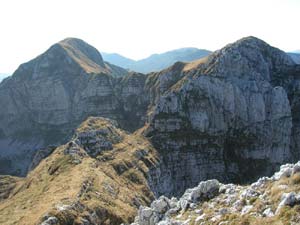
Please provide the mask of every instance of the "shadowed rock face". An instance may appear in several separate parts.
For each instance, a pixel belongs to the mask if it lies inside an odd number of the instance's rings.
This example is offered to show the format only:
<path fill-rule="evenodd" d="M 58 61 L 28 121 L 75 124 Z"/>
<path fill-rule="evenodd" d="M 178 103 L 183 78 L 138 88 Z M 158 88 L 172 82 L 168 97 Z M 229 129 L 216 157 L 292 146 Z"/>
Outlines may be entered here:
<path fill-rule="evenodd" d="M 292 125 L 291 145 L 291 149 L 294 159 L 297 160 L 300 158 L 299 150 L 300 148 L 300 96 L 300 64 L 295 66 L 289 66 L 283 67 L 276 73 L 274 75 L 272 79 L 272 84 L 284 87 L 288 95 L 290 106 L 291 107 L 292 121 L 293 127 Z"/>
<path fill-rule="evenodd" d="M 0 131 L 1 139 L 0 158 L 8 162 L 1 171 L 12 174 L 25 174 L 35 149 L 41 149 L 49 144 L 59 144 L 71 137 L 75 128 L 88 116 L 102 116 L 118 121 L 120 127 L 129 131 L 140 130 L 154 145 L 160 156 L 160 164 L 150 168 L 148 175 L 148 182 L 155 195 L 181 195 L 186 188 L 194 186 L 201 180 L 216 178 L 222 181 L 231 181 L 246 182 L 264 174 L 271 174 L 278 165 L 292 160 L 299 155 L 299 119 L 298 88 L 299 67 L 283 52 L 254 37 L 248 37 L 231 44 L 203 59 L 190 63 L 179 62 L 164 70 L 146 75 L 135 73 L 128 73 L 122 69 L 104 62 L 97 50 L 82 41 L 75 39 L 67 39 L 53 46 L 45 53 L 28 63 L 21 65 L 12 77 L 0 84 L 0 103 L 7 107 L 0 110 Z M 91 152 L 98 152 L 95 148 L 99 143 L 95 141 L 95 145 L 87 150 Z M 28 156 L 21 160 L 27 150 Z M 120 77 L 120 71 L 124 72 L 124 76 Z M 7 149 L 14 150 L 9 155 Z M 15 164 L 15 158 L 19 163 Z"/>

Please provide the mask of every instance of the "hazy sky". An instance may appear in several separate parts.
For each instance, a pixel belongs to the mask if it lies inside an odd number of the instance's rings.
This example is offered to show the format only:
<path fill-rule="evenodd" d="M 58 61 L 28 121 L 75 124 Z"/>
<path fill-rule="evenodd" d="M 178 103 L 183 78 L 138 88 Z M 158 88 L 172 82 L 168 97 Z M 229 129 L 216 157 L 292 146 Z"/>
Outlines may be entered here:
<path fill-rule="evenodd" d="M 299 27 L 300 17 L 300 0 L 93 0 L 69 0 L 2 0 L 0 4 L 0 73 L 12 73 L 20 64 L 29 60 L 46 50 L 51 45 L 67 37 L 78 37 L 95 46 L 99 51 L 112 52 L 117 52 L 125 56 L 135 59 L 140 59 L 154 53 L 158 53 L 182 47 L 195 47 L 215 50 L 242 37 L 251 35 L 256 36 L 275 46 L 287 51 L 300 49 L 300 31 Z"/>

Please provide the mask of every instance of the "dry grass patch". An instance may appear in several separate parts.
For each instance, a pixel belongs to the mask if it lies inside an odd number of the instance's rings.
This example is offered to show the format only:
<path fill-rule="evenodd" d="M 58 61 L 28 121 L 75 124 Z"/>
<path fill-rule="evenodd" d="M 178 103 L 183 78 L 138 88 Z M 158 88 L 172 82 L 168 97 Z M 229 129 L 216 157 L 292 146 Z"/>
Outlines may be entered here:
<path fill-rule="evenodd" d="M 292 185 L 299 185 L 300 183 L 300 173 L 297 173 L 293 175 L 290 180 L 292 181 L 290 181 Z"/>

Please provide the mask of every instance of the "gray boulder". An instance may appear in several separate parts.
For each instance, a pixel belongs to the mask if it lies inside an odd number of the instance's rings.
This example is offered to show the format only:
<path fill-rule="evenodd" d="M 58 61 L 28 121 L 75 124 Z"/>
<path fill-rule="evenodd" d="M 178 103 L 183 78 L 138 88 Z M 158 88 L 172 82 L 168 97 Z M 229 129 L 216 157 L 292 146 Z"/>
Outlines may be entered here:
<path fill-rule="evenodd" d="M 59 224 L 59 222 L 57 218 L 55 217 L 50 217 L 48 218 L 43 222 L 39 225 L 55 225 Z"/>
<path fill-rule="evenodd" d="M 278 214 L 279 213 L 281 208 L 284 206 L 293 206 L 297 203 L 298 203 L 295 192 L 291 192 L 289 193 L 284 193 L 281 198 L 281 200 L 276 210 L 276 213 L 274 214 Z"/>

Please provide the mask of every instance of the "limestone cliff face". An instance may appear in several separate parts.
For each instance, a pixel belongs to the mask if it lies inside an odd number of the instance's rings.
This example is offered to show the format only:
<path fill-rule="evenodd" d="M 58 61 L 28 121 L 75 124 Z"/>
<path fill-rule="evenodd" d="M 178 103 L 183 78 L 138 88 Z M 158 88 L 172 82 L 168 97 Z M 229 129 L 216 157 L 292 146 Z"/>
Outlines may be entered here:
<path fill-rule="evenodd" d="M 291 145 L 291 148 L 293 156 L 295 159 L 299 159 L 300 139 L 300 113 L 299 115 L 300 105 L 300 65 L 295 65 L 297 66 L 286 66 L 281 68 L 278 72 L 274 74 L 272 81 L 273 86 L 274 85 L 278 85 L 284 87 L 288 95 L 289 100 L 291 109 L 293 127 L 292 125 Z"/>
<path fill-rule="evenodd" d="M 150 183 L 157 194 L 180 194 L 192 184 L 195 185 L 201 180 L 216 178 L 223 181 L 247 181 L 254 178 L 259 174 L 270 174 L 275 167 L 284 162 L 292 159 L 291 139 L 292 129 L 292 120 L 291 107 L 286 90 L 282 87 L 272 84 L 273 76 L 286 67 L 290 68 L 295 66 L 294 62 L 284 53 L 277 49 L 271 47 L 259 39 L 249 37 L 227 46 L 213 54 L 204 60 L 190 64 L 176 71 L 182 78 L 158 99 L 150 117 L 148 126 L 144 134 L 150 138 L 163 157 L 159 168 L 153 169 L 149 176 Z"/>

